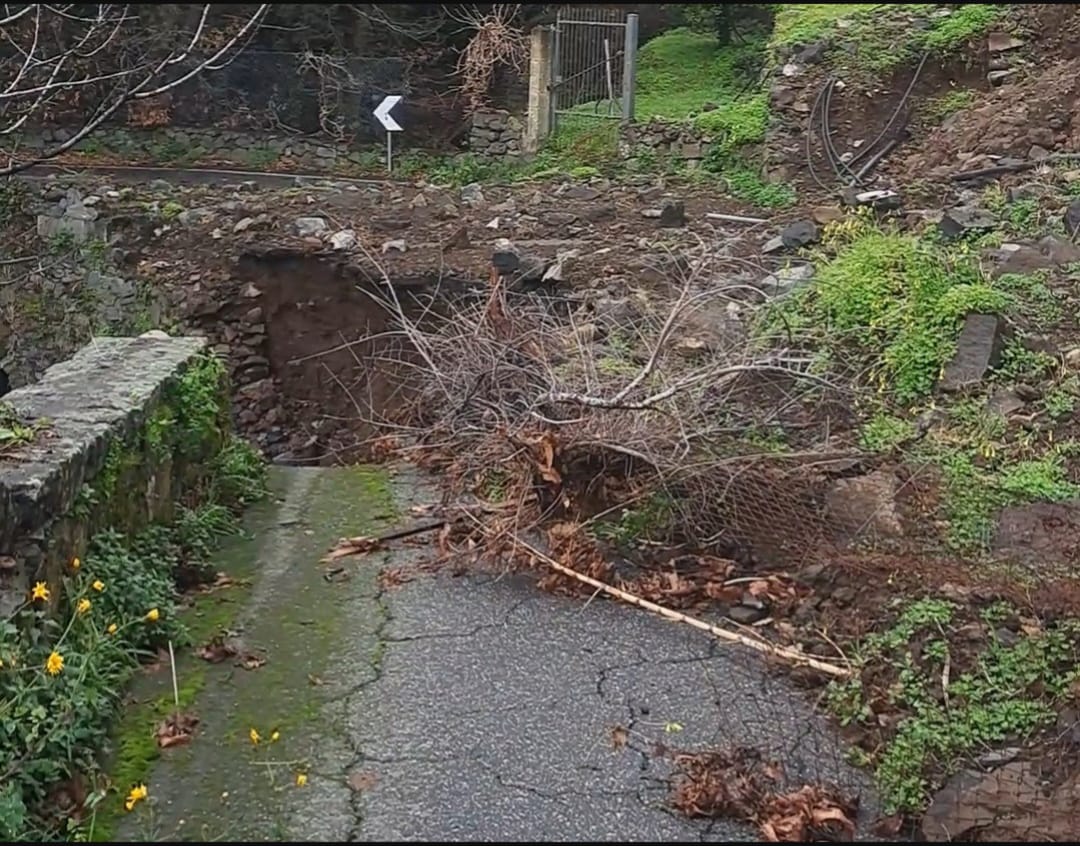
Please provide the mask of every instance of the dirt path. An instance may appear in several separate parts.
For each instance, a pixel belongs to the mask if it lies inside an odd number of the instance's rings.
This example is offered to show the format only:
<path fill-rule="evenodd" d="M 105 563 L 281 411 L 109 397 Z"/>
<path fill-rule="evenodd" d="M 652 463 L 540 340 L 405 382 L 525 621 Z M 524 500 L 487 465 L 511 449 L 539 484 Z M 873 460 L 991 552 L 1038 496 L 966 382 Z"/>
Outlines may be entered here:
<path fill-rule="evenodd" d="M 518 840 L 753 841 L 755 831 L 729 822 L 690 821 L 668 810 L 670 764 L 643 751 L 656 739 L 676 749 L 752 743 L 779 757 L 793 782 L 838 780 L 862 794 L 867 820 L 875 809 L 860 777 L 841 763 L 843 755 L 799 696 L 762 672 L 760 661 L 667 622 L 599 599 L 587 605 L 552 597 L 517 579 L 430 577 L 384 592 L 377 581 L 380 566 L 405 564 L 422 551 L 411 547 L 346 566 L 347 580 L 326 579 L 318 558 L 340 535 L 370 532 L 393 522 L 392 509 L 430 498 L 416 479 L 403 474 L 389 482 L 370 470 L 275 468 L 276 501 L 249 514 L 253 540 L 230 547 L 221 565 L 244 572 L 257 559 L 256 581 L 234 626 L 247 650 L 266 656 L 265 666 L 247 671 L 227 661 L 212 667 L 193 710 L 202 721 L 192 744 L 165 750 L 148 778 L 152 816 L 141 809 L 124 817 L 118 833 L 121 840 Z M 167 672 L 148 678 L 138 695 L 153 695 L 168 685 Z M 629 729 L 630 744 L 614 750 L 611 740 L 616 725 Z M 262 736 L 257 746 L 248 737 L 252 727 Z"/>

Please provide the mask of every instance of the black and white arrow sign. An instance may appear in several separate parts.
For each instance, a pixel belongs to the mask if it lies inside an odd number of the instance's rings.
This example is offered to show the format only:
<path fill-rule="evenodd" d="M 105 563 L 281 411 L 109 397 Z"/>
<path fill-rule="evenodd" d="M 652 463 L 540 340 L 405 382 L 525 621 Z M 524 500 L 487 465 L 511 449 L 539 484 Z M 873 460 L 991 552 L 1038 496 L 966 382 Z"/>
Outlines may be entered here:
<path fill-rule="evenodd" d="M 387 95 L 374 110 L 374 115 L 387 132 L 395 132 L 402 131 L 403 127 L 398 123 L 390 113 L 395 106 L 401 101 L 402 95 Z"/>

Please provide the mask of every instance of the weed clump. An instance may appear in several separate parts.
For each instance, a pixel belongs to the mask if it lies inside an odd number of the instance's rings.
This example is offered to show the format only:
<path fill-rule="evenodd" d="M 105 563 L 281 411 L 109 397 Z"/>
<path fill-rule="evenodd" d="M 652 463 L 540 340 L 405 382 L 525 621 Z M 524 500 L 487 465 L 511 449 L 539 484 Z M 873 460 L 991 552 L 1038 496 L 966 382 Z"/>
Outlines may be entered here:
<path fill-rule="evenodd" d="M 900 405 L 910 405 L 929 395 L 945 363 L 954 351 L 959 323 L 968 312 L 1003 313 L 1011 302 L 1009 295 L 986 282 L 976 262 L 964 253 L 951 253 L 916 236 L 876 227 L 866 219 L 853 219 L 826 231 L 826 249 L 814 287 L 805 289 L 779 306 L 780 315 L 767 316 L 764 325 L 775 331 L 782 323 L 816 335 L 817 346 L 837 344 L 850 348 L 866 362 L 871 380 Z"/>

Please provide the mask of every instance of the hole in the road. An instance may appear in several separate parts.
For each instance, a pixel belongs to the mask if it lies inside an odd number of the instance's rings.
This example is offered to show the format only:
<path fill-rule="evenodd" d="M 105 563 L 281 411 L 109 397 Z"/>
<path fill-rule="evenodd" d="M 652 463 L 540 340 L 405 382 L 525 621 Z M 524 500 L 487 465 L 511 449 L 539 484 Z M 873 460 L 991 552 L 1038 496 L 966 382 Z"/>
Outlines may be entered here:
<path fill-rule="evenodd" d="M 415 359 L 415 348 L 409 341 L 408 324 L 424 324 L 426 315 L 435 313 L 449 286 L 435 274 L 392 280 L 392 287 L 377 283 L 377 276 L 357 266 L 313 256 L 286 253 L 242 258 L 236 276 L 250 285 L 234 307 L 238 316 L 250 315 L 244 323 L 260 322 L 264 328 L 259 346 L 248 345 L 241 331 L 230 342 L 234 364 L 234 382 L 241 388 L 267 371 L 275 382 L 274 418 L 289 446 L 280 459 L 290 463 L 331 465 L 351 462 L 370 456 L 373 438 L 391 428 L 416 399 L 407 374 Z M 260 415 L 240 409 L 241 423 L 258 429 Z M 406 321 L 395 318 L 395 299 Z"/>

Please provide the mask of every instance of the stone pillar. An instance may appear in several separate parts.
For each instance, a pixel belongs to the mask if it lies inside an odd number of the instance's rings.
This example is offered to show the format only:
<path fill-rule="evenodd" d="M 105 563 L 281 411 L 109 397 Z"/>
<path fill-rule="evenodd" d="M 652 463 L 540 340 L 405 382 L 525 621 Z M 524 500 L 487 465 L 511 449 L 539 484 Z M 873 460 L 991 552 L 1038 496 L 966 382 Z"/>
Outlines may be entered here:
<path fill-rule="evenodd" d="M 530 32 L 530 51 L 528 108 L 526 129 L 522 144 L 524 153 L 532 154 L 536 152 L 544 138 L 549 134 L 551 123 L 551 85 L 553 77 L 553 57 L 554 29 L 549 26 L 537 26 Z"/>

